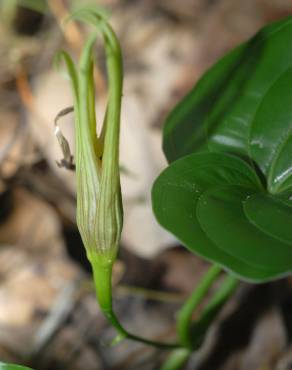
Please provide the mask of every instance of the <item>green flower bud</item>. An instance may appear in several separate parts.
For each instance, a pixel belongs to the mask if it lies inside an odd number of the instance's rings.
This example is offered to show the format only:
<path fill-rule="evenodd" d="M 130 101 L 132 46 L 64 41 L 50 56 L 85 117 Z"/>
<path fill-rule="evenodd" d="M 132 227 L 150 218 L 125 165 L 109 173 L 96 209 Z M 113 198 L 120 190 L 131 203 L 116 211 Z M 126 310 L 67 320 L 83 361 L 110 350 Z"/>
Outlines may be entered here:
<path fill-rule="evenodd" d="M 65 61 L 71 79 L 74 96 L 76 155 L 77 201 L 77 224 L 89 259 L 92 264 L 100 303 L 105 310 L 111 305 L 111 297 L 104 293 L 110 286 L 111 269 L 116 257 L 122 229 L 123 217 L 123 211 L 121 198 L 119 160 L 119 142 L 120 116 L 122 89 L 122 61 L 120 45 L 112 29 L 106 20 L 105 15 L 95 8 L 80 10 L 69 17 L 90 23 L 97 27 L 98 31 L 90 35 L 83 48 L 78 67 L 75 67 L 74 63 L 69 55 L 63 51 L 58 54 L 58 58 Z M 96 132 L 95 103 L 95 94 L 92 50 L 98 33 L 102 34 L 105 46 L 108 75 L 108 103 L 102 129 L 99 137 Z"/>
<path fill-rule="evenodd" d="M 122 91 L 122 71 L 121 52 L 119 44 L 110 26 L 103 18 L 90 13 L 84 15 L 92 17 L 92 21 L 99 25 L 104 38 L 109 79 L 108 105 L 101 136 L 97 137 L 96 133 L 93 65 L 92 58 L 92 48 L 96 38 L 95 34 L 88 39 L 81 56 L 79 67 L 79 79 L 78 116 L 76 120 L 76 164 L 77 186 L 77 224 L 87 251 L 89 259 L 97 260 L 106 265 L 111 265 L 115 259 L 122 229 L 122 210 L 119 168 L 119 139 L 120 111 Z M 79 19 L 84 19 L 83 15 L 78 13 Z"/>
<path fill-rule="evenodd" d="M 96 259 L 105 264 L 112 264 L 116 256 L 122 228 L 122 210 L 119 167 L 119 138 L 120 110 L 122 81 L 120 48 L 116 40 L 112 43 L 105 39 L 109 72 L 109 100 L 102 135 L 99 139 L 96 135 L 94 100 L 93 71 L 91 57 L 91 50 L 95 37 L 89 39 L 80 60 L 79 95 L 79 114 L 76 120 L 76 164 L 77 186 L 77 224 L 90 259 Z"/>

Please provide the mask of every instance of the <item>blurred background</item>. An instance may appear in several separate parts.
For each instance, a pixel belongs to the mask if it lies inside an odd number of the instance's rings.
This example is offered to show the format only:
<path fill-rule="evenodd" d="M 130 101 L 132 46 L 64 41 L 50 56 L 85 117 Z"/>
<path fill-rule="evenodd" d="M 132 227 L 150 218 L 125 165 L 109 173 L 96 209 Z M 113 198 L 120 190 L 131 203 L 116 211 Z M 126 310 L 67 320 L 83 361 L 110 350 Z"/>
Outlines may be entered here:
<path fill-rule="evenodd" d="M 53 57 L 63 47 L 77 59 L 88 31 L 74 22 L 63 28 L 62 20 L 74 6 L 89 3 L 107 6 L 112 11 L 111 22 L 121 41 L 124 59 L 124 86 L 121 139 L 121 162 L 125 220 L 121 250 L 114 272 L 115 307 L 122 321 L 129 330 L 147 337 L 165 341 L 175 339 L 175 312 L 208 267 L 207 263 L 187 252 L 173 237 L 158 226 L 151 211 L 150 191 L 153 181 L 166 164 L 161 148 L 161 132 L 165 117 L 175 104 L 193 85 L 207 68 L 230 49 L 252 35 L 265 24 L 292 14 L 292 0 L 95 0 L 90 1 L 56 0 L 0 0 L 0 360 L 27 364 L 38 370 L 157 370 L 166 356 L 165 352 L 127 341 L 113 348 L 107 345 L 115 334 L 98 309 L 90 277 L 91 273 L 75 223 L 75 172 L 56 166 L 62 157 L 54 132 L 54 119 L 59 112 L 73 103 L 68 79 L 53 67 Z M 256 286 L 242 284 L 211 329 L 201 350 L 194 354 L 186 370 L 292 370 L 292 280 L 286 279 L 275 283 Z M 101 123 L 106 100 L 106 73 L 102 47 L 97 43 L 96 54 L 98 65 L 96 70 L 97 120 Z M 60 119 L 60 126 L 74 151 L 74 118 L 72 114 Z"/>

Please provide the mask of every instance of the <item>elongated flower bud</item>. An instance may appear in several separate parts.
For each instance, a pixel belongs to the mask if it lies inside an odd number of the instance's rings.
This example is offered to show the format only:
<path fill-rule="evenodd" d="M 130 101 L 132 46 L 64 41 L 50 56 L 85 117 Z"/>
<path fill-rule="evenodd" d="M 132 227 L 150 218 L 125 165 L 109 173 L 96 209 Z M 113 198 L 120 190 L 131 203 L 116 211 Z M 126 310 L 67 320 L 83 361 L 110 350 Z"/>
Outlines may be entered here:
<path fill-rule="evenodd" d="M 112 29 L 106 20 L 104 14 L 95 8 L 79 10 L 70 17 L 93 24 L 98 30 L 89 37 L 84 46 L 77 68 L 69 55 L 63 51 L 58 56 L 65 61 L 72 83 L 74 96 L 76 155 L 77 203 L 77 224 L 89 259 L 92 264 L 98 292 L 99 299 L 105 310 L 111 305 L 111 298 L 104 299 L 104 290 L 109 289 L 112 264 L 116 257 L 122 229 L 123 212 L 121 198 L 119 164 L 119 142 L 120 116 L 122 89 L 122 57 L 119 43 Z M 108 75 L 108 103 L 102 129 L 99 137 L 96 132 L 95 103 L 95 96 L 92 49 L 98 33 L 102 34 L 105 46 Z"/>
<path fill-rule="evenodd" d="M 109 74 L 109 99 L 106 116 L 104 122 L 103 137 L 97 138 L 96 133 L 94 102 L 93 70 L 90 55 L 95 36 L 89 39 L 80 60 L 79 95 L 79 103 L 80 109 L 76 124 L 76 164 L 77 186 L 77 223 L 89 258 L 99 259 L 103 263 L 111 265 L 116 256 L 122 227 L 122 209 L 120 187 L 119 164 L 119 138 L 120 108 L 122 81 L 120 48 L 115 38 L 108 40 L 107 35 L 114 36 L 108 25 L 104 22 L 105 34 L 105 41 Z"/>

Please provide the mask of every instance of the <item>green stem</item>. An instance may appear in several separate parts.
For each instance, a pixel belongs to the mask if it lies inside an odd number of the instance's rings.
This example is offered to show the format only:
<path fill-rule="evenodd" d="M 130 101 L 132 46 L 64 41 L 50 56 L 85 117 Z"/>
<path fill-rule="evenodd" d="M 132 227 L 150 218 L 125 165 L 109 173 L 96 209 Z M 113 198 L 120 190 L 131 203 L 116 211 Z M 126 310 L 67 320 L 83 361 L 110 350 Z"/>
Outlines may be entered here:
<path fill-rule="evenodd" d="M 111 311 L 112 307 L 111 281 L 112 271 L 112 265 L 102 264 L 100 262 L 90 258 L 91 263 L 93 272 L 94 283 L 96 292 L 97 299 L 100 307 L 102 311 L 106 313 L 106 312 Z"/>
<path fill-rule="evenodd" d="M 112 271 L 111 267 L 102 265 L 96 261 L 92 263 L 94 282 L 96 291 L 97 299 L 99 303 L 101 309 L 108 320 L 115 328 L 119 335 L 119 340 L 125 338 L 163 349 L 173 349 L 181 347 L 178 343 L 164 343 L 157 341 L 150 340 L 130 333 L 123 327 L 113 310 L 112 303 L 112 294 L 111 275 Z"/>
<path fill-rule="evenodd" d="M 177 329 L 181 344 L 186 347 L 191 348 L 192 346 L 192 339 L 190 331 L 190 328 L 192 320 L 192 315 L 195 309 L 203 299 L 211 286 L 217 278 L 221 272 L 221 268 L 217 265 L 213 265 L 207 272 L 199 284 L 180 310 L 178 314 Z"/>
<path fill-rule="evenodd" d="M 239 282 L 234 276 L 229 275 L 225 279 L 215 294 L 208 303 L 204 309 L 198 321 L 193 323 L 190 328 L 190 336 L 193 348 L 198 348 L 201 344 L 210 325 L 218 314 L 226 302 L 235 291 L 238 286 Z"/>
<path fill-rule="evenodd" d="M 160 370 L 177 370 L 182 368 L 187 362 L 191 353 L 190 349 L 182 348 L 180 349 L 174 350 L 167 359 Z"/>
<path fill-rule="evenodd" d="M 233 276 L 229 275 L 225 279 L 222 284 L 218 289 L 216 293 L 208 303 L 205 308 L 203 312 L 202 316 L 208 317 L 213 316 L 218 313 L 218 312 L 222 307 L 235 291 L 239 284 L 239 280 Z"/>

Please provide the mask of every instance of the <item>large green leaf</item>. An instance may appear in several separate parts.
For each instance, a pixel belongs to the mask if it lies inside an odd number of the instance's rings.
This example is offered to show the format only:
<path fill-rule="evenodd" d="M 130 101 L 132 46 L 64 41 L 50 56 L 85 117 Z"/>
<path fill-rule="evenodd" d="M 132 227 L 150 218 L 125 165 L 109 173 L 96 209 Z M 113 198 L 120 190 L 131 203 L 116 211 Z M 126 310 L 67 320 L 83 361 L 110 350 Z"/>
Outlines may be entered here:
<path fill-rule="evenodd" d="M 292 16 L 265 27 L 250 40 L 233 50 L 206 73 L 188 95 L 176 106 L 167 119 L 164 129 L 164 150 L 170 165 L 158 178 L 153 187 L 153 208 L 158 221 L 192 251 L 211 261 L 215 262 L 245 279 L 261 282 L 280 277 L 292 271 L 292 48 L 287 47 L 292 37 Z"/>
<path fill-rule="evenodd" d="M 257 108 L 269 90 L 287 69 L 292 66 L 292 49 L 288 47 L 292 36 L 292 16 L 284 20 L 274 23 L 264 28 L 249 41 L 232 51 L 207 72 L 193 89 L 175 108 L 168 117 L 164 129 L 164 150 L 167 158 L 170 162 L 192 152 L 206 150 L 237 153 L 248 157 L 249 151 L 249 132 L 256 119 Z M 261 140 L 257 145 L 262 145 Z"/>
<path fill-rule="evenodd" d="M 175 234 L 178 239 L 192 251 L 211 261 L 218 263 L 246 279 L 256 281 L 264 281 L 280 275 L 287 271 L 287 267 L 270 265 L 259 265 L 243 259 L 233 252 L 235 247 L 225 249 L 210 239 L 197 218 L 197 208 L 201 201 L 202 197 L 207 190 L 224 185 L 233 186 L 236 190 L 239 183 L 248 196 L 260 192 L 262 188 L 253 170 L 243 161 L 230 155 L 218 153 L 202 153 L 187 156 L 175 162 L 162 172 L 154 184 L 152 194 L 154 212 L 158 220 L 163 227 Z M 227 234 L 231 242 L 235 244 L 242 236 L 239 231 L 236 235 Z M 221 232 L 226 235 L 226 225 L 221 226 Z M 231 209 L 231 213 L 236 220 L 238 214 Z M 267 250 L 258 252 L 265 254 Z"/>
<path fill-rule="evenodd" d="M 1 362 L 0 363 L 0 370 L 31 370 L 33 369 L 24 366 L 13 364 L 9 364 Z"/>

